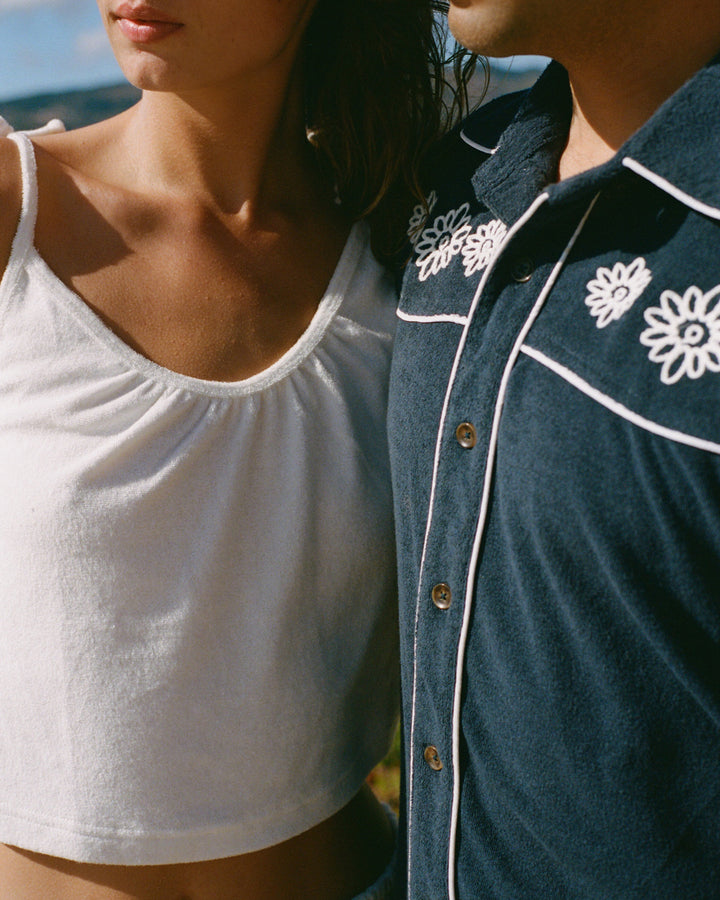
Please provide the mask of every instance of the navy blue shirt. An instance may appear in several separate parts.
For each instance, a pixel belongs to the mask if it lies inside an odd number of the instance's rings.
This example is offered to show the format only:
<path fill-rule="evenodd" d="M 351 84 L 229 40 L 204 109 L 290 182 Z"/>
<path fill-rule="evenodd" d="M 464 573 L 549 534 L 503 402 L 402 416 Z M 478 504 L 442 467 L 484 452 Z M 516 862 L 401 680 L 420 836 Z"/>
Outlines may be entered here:
<path fill-rule="evenodd" d="M 566 72 L 553 63 L 528 95 L 505 98 L 476 113 L 447 144 L 431 195 L 429 216 L 416 209 L 410 228 L 413 251 L 403 286 L 391 387 L 390 426 L 400 567 L 406 794 L 404 833 L 411 900 L 586 898 L 642 898 L 682 900 L 720 897 L 720 60 L 713 61 L 675 94 L 608 164 L 555 184 L 572 110 Z"/>

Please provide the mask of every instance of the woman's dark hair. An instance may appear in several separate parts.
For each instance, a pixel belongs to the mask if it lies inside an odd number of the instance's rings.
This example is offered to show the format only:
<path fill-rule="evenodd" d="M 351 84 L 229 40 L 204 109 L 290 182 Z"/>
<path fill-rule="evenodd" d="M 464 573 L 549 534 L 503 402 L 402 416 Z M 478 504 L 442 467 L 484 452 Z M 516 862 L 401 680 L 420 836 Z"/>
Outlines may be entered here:
<path fill-rule="evenodd" d="M 475 68 L 477 58 L 454 45 L 450 53 L 444 17 L 449 4 L 443 0 L 319 0 L 306 34 L 304 68 L 307 125 L 310 138 L 344 206 L 354 218 L 368 217 L 372 227 L 373 249 L 382 258 L 390 258 L 403 244 L 408 215 L 413 205 L 424 202 L 421 170 L 428 151 L 468 108 L 467 83 Z"/>

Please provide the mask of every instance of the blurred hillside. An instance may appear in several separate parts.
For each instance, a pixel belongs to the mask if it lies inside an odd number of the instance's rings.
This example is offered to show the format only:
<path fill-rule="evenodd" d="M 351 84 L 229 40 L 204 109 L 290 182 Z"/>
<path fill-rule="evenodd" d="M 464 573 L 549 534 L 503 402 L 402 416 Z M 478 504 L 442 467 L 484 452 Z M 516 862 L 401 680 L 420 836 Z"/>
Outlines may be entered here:
<path fill-rule="evenodd" d="M 0 113 L 16 130 L 27 130 L 42 126 L 53 118 L 60 118 L 68 129 L 93 123 L 121 112 L 139 99 L 140 92 L 128 83 L 95 89 L 43 94 L 0 103 Z"/>
<path fill-rule="evenodd" d="M 52 118 L 60 118 L 68 129 L 80 127 L 114 115 L 129 107 L 139 99 L 140 92 L 128 83 L 95 89 L 43 94 L 0 103 L 0 113 L 16 130 L 27 130 L 42 126 Z M 537 71 L 524 71 L 510 72 L 492 71 L 490 85 L 484 100 L 509 92 L 526 88 L 532 84 L 538 75 Z M 471 97 L 476 103 L 482 93 L 483 77 L 481 72 L 471 86 Z"/>

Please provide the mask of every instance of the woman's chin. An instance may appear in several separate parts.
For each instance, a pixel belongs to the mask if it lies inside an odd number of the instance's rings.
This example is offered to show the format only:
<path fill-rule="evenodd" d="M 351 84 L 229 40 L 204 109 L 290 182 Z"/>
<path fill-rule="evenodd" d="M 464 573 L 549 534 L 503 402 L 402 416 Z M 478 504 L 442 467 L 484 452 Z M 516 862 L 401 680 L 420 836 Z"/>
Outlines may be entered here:
<path fill-rule="evenodd" d="M 160 58 L 144 52 L 138 52 L 130 59 L 119 57 L 118 61 L 126 80 L 136 87 L 143 91 L 166 92 L 177 92 L 189 87 L 187 75 L 183 78 L 182 74 L 175 71 L 173 66 Z"/>

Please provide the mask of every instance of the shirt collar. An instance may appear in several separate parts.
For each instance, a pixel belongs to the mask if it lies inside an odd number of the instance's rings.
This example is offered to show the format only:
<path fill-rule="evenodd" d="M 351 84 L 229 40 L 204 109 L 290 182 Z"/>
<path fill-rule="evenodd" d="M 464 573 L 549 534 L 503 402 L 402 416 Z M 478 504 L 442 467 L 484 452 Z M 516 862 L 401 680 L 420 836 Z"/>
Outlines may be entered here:
<path fill-rule="evenodd" d="M 484 155 L 485 162 L 477 171 L 473 180 L 477 197 L 506 222 L 515 221 L 537 196 L 555 181 L 559 159 L 566 141 L 571 112 L 571 98 L 567 75 L 563 67 L 553 61 L 522 100 L 518 95 L 480 110 L 467 120 L 462 131 L 463 140 Z M 647 180 L 693 209 L 720 220 L 720 58 L 719 54 L 662 105 L 646 124 L 633 135 L 609 162 L 572 180 L 574 187 L 597 185 L 624 167 Z M 551 192 L 565 194 L 570 182 L 552 186 Z"/>
<path fill-rule="evenodd" d="M 485 160 L 472 177 L 477 198 L 505 223 L 516 221 L 546 186 L 554 181 L 559 157 L 565 144 L 571 113 L 571 98 L 565 70 L 558 63 L 551 63 L 530 91 L 498 100 L 469 117 L 461 131 L 464 142 L 478 149 L 478 161 Z"/>
<path fill-rule="evenodd" d="M 619 151 L 623 165 L 690 207 L 720 221 L 720 53 L 702 69 L 661 106 L 655 114 Z"/>

